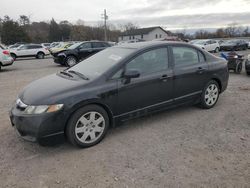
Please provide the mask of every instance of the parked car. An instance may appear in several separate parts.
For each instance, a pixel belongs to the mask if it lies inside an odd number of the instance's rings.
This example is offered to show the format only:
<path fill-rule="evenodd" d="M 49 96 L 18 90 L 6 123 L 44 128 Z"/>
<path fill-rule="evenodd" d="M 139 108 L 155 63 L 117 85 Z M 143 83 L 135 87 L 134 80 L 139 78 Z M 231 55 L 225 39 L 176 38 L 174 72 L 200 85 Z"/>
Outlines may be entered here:
<path fill-rule="evenodd" d="M 10 49 L 10 54 L 15 61 L 16 58 L 25 57 L 35 57 L 39 59 L 43 59 L 45 56 L 50 54 L 48 50 L 41 45 L 37 44 L 29 44 L 25 45 L 22 45 L 15 49 Z"/>
<path fill-rule="evenodd" d="M 5 49 L 5 48 L 4 46 L 0 44 L 0 69 L 1 71 L 1 67 L 5 66 L 9 66 L 13 64 L 14 60 L 13 59 L 10 55 L 10 54 L 9 50 Z"/>
<path fill-rule="evenodd" d="M 115 126 L 120 122 L 177 106 L 187 104 L 200 104 L 201 108 L 209 109 L 215 106 L 221 93 L 227 88 L 229 74 L 228 73 L 227 64 L 224 59 L 214 56 L 194 46 L 185 43 L 169 42 L 143 42 L 110 47 L 88 58 L 74 66 L 58 73 L 45 77 L 34 82 L 29 85 L 19 94 L 15 104 L 10 111 L 10 119 L 12 124 L 22 137 L 43 144 L 51 143 L 57 141 L 66 137 L 73 144 L 82 147 L 87 147 L 92 146 L 98 143 L 103 139 L 109 128 Z"/>
<path fill-rule="evenodd" d="M 52 48 L 58 45 L 59 45 L 60 42 L 53 42 L 50 44 L 50 48 Z"/>
<path fill-rule="evenodd" d="M 52 48 L 49 49 L 49 50 L 51 54 L 52 55 L 61 51 L 66 50 L 66 49 L 74 44 L 73 42 L 62 42 L 60 43 L 56 46 Z"/>
<path fill-rule="evenodd" d="M 215 40 L 195 40 L 197 41 L 193 41 L 193 45 L 194 45 L 201 48 L 201 49 L 205 50 L 209 52 L 214 52 L 218 53 L 220 49 L 220 44 Z"/>
<path fill-rule="evenodd" d="M 247 57 L 246 61 L 245 62 L 245 68 L 247 75 L 250 75 L 250 53 Z"/>
<path fill-rule="evenodd" d="M 235 40 L 230 40 L 226 41 L 223 43 L 222 43 L 220 47 L 222 51 L 232 51 L 243 50 L 247 50 L 248 48 L 248 43 L 246 41 L 242 40 L 233 39 Z"/>
<path fill-rule="evenodd" d="M 106 42 L 98 41 L 84 41 L 86 42 L 82 42 L 76 43 L 71 46 L 67 49 L 61 51 L 57 53 L 52 54 L 54 57 L 54 62 L 59 64 L 68 66 L 70 67 L 76 64 L 80 61 L 108 47 L 110 47 L 110 44 Z"/>
<path fill-rule="evenodd" d="M 42 46 L 47 49 L 50 49 L 50 43 L 41 43 Z"/>

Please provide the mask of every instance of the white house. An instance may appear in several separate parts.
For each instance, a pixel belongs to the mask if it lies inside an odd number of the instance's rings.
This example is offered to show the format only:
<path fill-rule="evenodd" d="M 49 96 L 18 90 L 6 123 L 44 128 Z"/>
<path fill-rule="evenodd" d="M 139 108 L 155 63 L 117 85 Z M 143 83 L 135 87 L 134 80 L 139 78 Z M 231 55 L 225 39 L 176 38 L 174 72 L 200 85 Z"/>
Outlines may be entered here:
<path fill-rule="evenodd" d="M 150 28 L 145 28 L 135 29 L 123 32 L 119 37 L 118 40 L 120 42 L 132 40 L 136 40 L 149 41 L 157 39 L 164 39 L 171 38 L 171 32 L 167 31 L 160 27 L 148 27 Z"/>

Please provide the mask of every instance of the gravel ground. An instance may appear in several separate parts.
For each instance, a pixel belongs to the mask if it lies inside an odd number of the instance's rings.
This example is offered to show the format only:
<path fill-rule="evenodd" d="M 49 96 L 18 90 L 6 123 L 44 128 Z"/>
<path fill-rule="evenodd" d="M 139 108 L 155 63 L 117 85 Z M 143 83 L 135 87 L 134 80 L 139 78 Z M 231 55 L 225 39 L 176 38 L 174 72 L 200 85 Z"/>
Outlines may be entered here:
<path fill-rule="evenodd" d="M 183 107 L 127 122 L 123 125 L 111 130 L 103 141 L 95 147 L 84 149 L 75 148 L 67 143 L 52 147 L 44 147 L 24 141 L 15 134 L 8 117 L 8 112 L 19 91 L 30 82 L 46 75 L 62 70 L 64 68 L 54 64 L 51 58 L 42 60 L 26 59 L 16 61 L 13 66 L 3 68 L 0 74 L 0 180 L 0 187 L 73 187 L 176 187 L 250 187 L 250 115 L 250 77 L 246 76 L 245 72 L 239 75 L 231 73 L 228 88 L 220 97 L 217 105 L 212 110 L 203 110 L 196 107 Z"/>

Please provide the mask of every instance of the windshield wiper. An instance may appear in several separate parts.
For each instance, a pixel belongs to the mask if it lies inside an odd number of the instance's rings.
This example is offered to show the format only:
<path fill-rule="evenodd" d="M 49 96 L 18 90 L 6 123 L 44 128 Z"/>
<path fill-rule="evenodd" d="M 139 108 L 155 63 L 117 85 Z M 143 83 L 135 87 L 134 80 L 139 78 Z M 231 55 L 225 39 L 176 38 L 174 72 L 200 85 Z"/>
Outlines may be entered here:
<path fill-rule="evenodd" d="M 73 70 L 70 70 L 67 72 L 72 73 L 82 78 L 83 79 L 88 80 L 90 79 L 81 73 Z"/>
<path fill-rule="evenodd" d="M 65 71 L 60 71 L 60 74 L 67 75 L 65 76 L 74 77 L 72 75 Z"/>

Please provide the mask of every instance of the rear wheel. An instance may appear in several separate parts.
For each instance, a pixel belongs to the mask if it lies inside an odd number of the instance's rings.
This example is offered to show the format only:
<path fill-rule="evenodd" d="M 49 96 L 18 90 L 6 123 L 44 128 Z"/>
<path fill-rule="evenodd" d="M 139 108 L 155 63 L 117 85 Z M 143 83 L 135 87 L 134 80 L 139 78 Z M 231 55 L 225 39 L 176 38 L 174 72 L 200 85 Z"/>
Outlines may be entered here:
<path fill-rule="evenodd" d="M 214 80 L 212 80 L 208 82 L 204 88 L 202 93 L 201 100 L 201 107 L 206 109 L 210 109 L 210 108 L 214 107 L 218 100 L 219 96 L 219 87 L 218 83 Z"/>
<path fill-rule="evenodd" d="M 76 63 L 77 65 L 77 59 L 73 56 L 68 56 L 66 59 L 66 65 L 69 67 L 71 67 L 75 65 Z"/>
<path fill-rule="evenodd" d="M 66 134 L 68 139 L 71 144 L 81 147 L 89 147 L 98 144 L 105 136 L 107 132 L 109 125 L 109 118 L 107 113 L 104 109 L 97 105 L 88 105 L 78 110 L 73 114 L 68 123 L 66 130 Z"/>
<path fill-rule="evenodd" d="M 10 54 L 14 61 L 16 60 L 16 55 L 12 53 Z"/>
<path fill-rule="evenodd" d="M 45 54 L 43 52 L 39 52 L 36 57 L 39 59 L 44 59 Z"/>
<path fill-rule="evenodd" d="M 219 52 L 219 48 L 217 46 L 216 49 L 215 48 L 214 52 L 217 53 Z"/>
<path fill-rule="evenodd" d="M 242 70 L 242 62 L 238 63 L 237 63 L 235 70 L 235 73 L 240 74 Z"/>
<path fill-rule="evenodd" d="M 246 72 L 246 74 L 250 76 L 250 72 Z"/>

